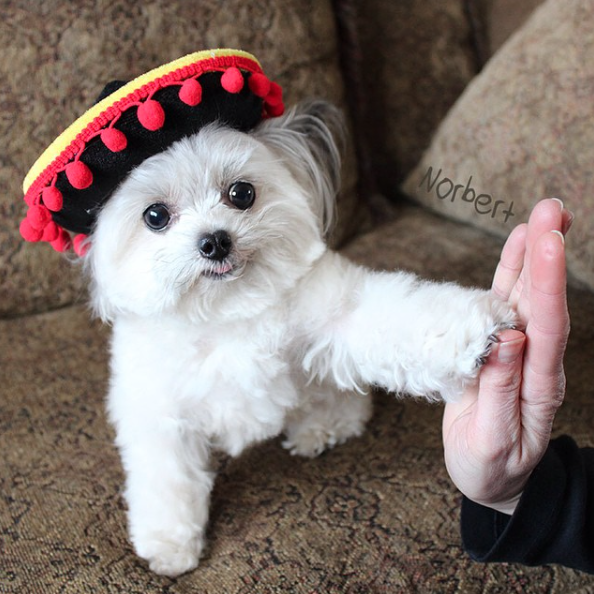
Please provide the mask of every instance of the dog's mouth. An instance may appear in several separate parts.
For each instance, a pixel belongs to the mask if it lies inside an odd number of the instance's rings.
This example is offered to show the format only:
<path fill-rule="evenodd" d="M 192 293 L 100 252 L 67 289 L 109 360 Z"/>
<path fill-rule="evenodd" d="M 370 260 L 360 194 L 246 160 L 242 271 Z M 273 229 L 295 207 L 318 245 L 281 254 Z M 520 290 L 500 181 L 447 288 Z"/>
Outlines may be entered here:
<path fill-rule="evenodd" d="M 201 273 L 203 277 L 214 280 L 220 280 L 229 279 L 238 276 L 243 267 L 234 265 L 230 262 L 224 261 L 223 262 L 211 265 Z"/>

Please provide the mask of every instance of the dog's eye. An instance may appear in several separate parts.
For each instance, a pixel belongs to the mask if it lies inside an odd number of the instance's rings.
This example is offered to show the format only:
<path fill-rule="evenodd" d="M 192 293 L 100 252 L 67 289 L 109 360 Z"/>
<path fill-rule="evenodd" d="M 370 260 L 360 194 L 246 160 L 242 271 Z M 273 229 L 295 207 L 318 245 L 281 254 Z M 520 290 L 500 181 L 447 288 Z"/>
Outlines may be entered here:
<path fill-rule="evenodd" d="M 243 182 L 239 181 L 231 185 L 227 193 L 227 198 L 232 205 L 241 210 L 246 210 L 252 206 L 256 197 L 256 193 L 253 185 L 247 182 Z"/>
<path fill-rule="evenodd" d="M 143 217 L 146 225 L 149 229 L 157 231 L 162 230 L 169 224 L 171 217 L 169 210 L 164 204 L 153 204 L 144 211 Z"/>

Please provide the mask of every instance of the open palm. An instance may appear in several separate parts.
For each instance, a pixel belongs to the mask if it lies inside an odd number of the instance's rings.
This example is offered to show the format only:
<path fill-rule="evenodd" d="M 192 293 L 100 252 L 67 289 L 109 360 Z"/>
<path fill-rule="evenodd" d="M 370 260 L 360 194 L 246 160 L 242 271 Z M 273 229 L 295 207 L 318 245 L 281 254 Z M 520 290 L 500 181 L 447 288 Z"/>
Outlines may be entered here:
<path fill-rule="evenodd" d="M 532 471 L 540 460 L 549 442 L 553 420 L 566 392 L 563 360 L 569 329 L 569 319 L 566 301 L 566 277 L 563 233 L 567 231 L 572 217 L 558 200 L 542 200 L 534 209 L 527 224 L 518 226 L 510 235 L 503 249 L 492 287 L 493 292 L 516 308 L 524 331 L 507 330 L 502 333 L 480 375 L 477 385 L 468 388 L 460 400 L 446 405 L 443 422 L 443 434 L 446 466 L 453 481 L 467 497 L 478 503 L 511 514 Z"/>

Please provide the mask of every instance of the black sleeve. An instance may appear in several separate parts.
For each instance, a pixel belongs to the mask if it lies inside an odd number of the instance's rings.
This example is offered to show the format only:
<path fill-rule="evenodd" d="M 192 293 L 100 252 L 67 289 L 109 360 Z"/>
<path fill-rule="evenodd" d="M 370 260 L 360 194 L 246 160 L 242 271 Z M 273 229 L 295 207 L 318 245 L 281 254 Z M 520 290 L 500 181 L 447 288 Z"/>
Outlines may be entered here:
<path fill-rule="evenodd" d="M 528 565 L 555 563 L 594 574 L 594 448 L 579 449 L 571 438 L 564 436 L 551 442 L 543 458 L 531 476 L 513 516 L 508 516 L 477 504 L 464 497 L 462 505 L 461 530 L 464 547 L 473 559 L 483 562 L 516 562 Z"/>

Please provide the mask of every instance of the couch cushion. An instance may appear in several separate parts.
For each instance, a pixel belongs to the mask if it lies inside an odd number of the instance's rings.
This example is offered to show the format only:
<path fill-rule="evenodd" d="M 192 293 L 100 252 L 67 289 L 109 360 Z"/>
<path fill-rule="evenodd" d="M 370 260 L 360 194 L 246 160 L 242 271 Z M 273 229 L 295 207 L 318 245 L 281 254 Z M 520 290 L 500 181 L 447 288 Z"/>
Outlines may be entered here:
<path fill-rule="evenodd" d="M 18 226 L 26 211 L 22 198 L 21 182 L 30 166 L 53 139 L 92 104 L 106 82 L 116 79 L 126 80 L 188 53 L 213 47 L 235 47 L 255 53 L 271 78 L 284 86 L 287 106 L 305 97 L 322 97 L 342 105 L 344 92 L 338 61 L 337 40 L 330 0 L 268 0 L 247 4 L 241 0 L 226 1 L 224 8 L 215 0 L 173 3 L 166 0 L 148 0 L 137 6 L 120 0 L 106 4 L 83 0 L 73 5 L 69 2 L 35 3 L 19 0 L 4 7 L 0 21 L 0 42 L 4 49 L 0 61 L 0 75 L 3 82 L 0 97 L 3 115 L 0 119 L 0 140 L 3 148 L 0 160 L 0 212 L 3 222 L 0 228 L 0 316 L 45 310 L 71 303 L 83 290 L 77 273 L 47 245 L 26 244 L 20 238 Z M 359 221 L 352 217 L 356 208 L 354 151 L 349 147 L 339 208 L 340 222 L 334 237 L 336 242 L 342 241 Z"/>
<path fill-rule="evenodd" d="M 398 184 L 417 163 L 423 152 L 429 145 L 432 133 L 477 71 L 477 60 L 470 40 L 471 32 L 464 6 L 464 0 L 427 0 L 411 2 L 396 2 L 392 0 L 368 0 L 357 3 L 357 23 L 360 41 L 360 59 L 362 94 L 365 132 L 380 188 L 387 195 L 392 197 Z"/>
<path fill-rule="evenodd" d="M 594 62 L 591 58 L 594 51 L 594 5 L 586 0 L 549 0 L 536 10 L 528 22 L 508 41 L 474 80 L 440 126 L 428 151 L 404 184 L 405 192 L 430 208 L 447 216 L 466 221 L 504 237 L 516 223 L 525 220 L 537 199 L 559 196 L 577 216 L 568 241 L 569 270 L 580 280 L 594 287 L 594 236 L 590 230 L 594 214 L 594 177 L 591 172 L 594 154 Z"/>
<path fill-rule="evenodd" d="M 133 553 L 126 536 L 125 512 L 121 494 L 123 475 L 103 408 L 107 379 L 107 330 L 89 319 L 84 307 L 70 307 L 58 311 L 0 322 L 0 589 L 7 594 L 42 593 L 209 594 L 371 592 L 382 593 L 528 591 L 534 594 L 587 592 L 592 578 L 560 567 L 528 568 L 518 566 L 474 564 L 461 549 L 458 525 L 460 499 L 443 468 L 440 428 L 442 407 L 377 393 L 376 411 L 365 434 L 312 460 L 291 457 L 276 439 L 253 448 L 237 459 L 218 457 L 215 463 L 219 471 L 212 497 L 208 550 L 198 570 L 175 580 L 155 576 Z M 414 207 L 399 212 L 397 220 L 357 240 L 344 251 L 358 261 L 388 270 L 398 266 L 438 278 L 488 284 L 501 243 L 477 230 L 441 219 Z M 556 430 L 571 433 L 582 445 L 594 445 L 591 429 L 594 419 L 594 404 L 591 397 L 594 373 L 586 360 L 593 347 L 594 305 L 592 294 L 573 290 L 569 298 L 574 321 L 568 356 L 568 399 L 557 418 Z"/>
<path fill-rule="evenodd" d="M 519 3 L 515 0 L 474 0 L 469 3 L 469 7 L 475 8 L 477 16 L 482 27 L 485 38 L 486 57 L 492 56 L 516 30 L 520 28 L 531 14 L 544 0 L 523 0 Z"/>

